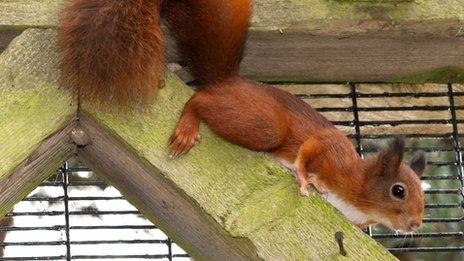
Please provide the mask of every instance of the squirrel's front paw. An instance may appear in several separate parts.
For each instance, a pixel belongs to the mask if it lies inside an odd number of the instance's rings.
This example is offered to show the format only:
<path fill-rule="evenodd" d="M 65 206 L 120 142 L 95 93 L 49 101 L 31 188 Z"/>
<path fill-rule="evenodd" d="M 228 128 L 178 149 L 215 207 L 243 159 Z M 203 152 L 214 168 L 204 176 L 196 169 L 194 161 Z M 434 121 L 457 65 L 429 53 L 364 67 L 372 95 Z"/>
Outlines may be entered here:
<path fill-rule="evenodd" d="M 170 154 L 171 158 L 179 156 L 183 154 L 186 154 L 193 146 L 199 142 L 200 142 L 201 138 L 198 132 L 190 132 L 186 131 L 176 130 L 174 134 L 169 138 Z"/>

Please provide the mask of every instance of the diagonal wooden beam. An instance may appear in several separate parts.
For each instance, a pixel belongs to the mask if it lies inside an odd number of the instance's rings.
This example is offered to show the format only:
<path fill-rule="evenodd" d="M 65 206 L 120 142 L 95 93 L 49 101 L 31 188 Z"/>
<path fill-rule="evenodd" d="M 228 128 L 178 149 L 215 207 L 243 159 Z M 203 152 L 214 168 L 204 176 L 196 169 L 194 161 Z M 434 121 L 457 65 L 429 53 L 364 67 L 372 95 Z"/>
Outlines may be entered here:
<path fill-rule="evenodd" d="M 249 240 L 232 237 L 207 214 L 202 211 L 195 201 L 180 191 L 174 183 L 164 177 L 161 171 L 130 152 L 115 139 L 102 127 L 87 115 L 82 114 L 79 122 L 82 128 L 86 130 L 91 140 L 90 144 L 78 150 L 78 156 L 89 166 L 100 174 L 127 197 L 129 201 L 133 204 L 147 217 L 164 231 L 168 231 L 170 237 L 181 244 L 187 253 L 201 260 L 255 260 L 259 259 L 253 246 Z"/>
<path fill-rule="evenodd" d="M 56 133 L 45 140 L 18 166 L 11 172 L 0 179 L 0 217 L 7 213 L 14 205 L 25 197 L 49 176 L 57 170 L 61 164 L 73 156 L 75 149 L 75 145 L 71 139 L 70 134 L 75 125 L 75 121 L 71 120 Z"/>
<path fill-rule="evenodd" d="M 54 43 L 54 30 L 33 30 L 29 29 L 23 32 L 21 36 L 17 37 L 4 52 L 0 54 L 0 212 L 0 216 L 6 214 L 16 202 L 20 200 L 36 187 L 46 177 L 56 171 L 60 164 L 70 157 L 74 147 L 69 138 L 70 125 L 76 116 L 77 104 L 72 101 L 71 96 L 67 91 L 59 88 L 57 61 L 58 57 Z"/>

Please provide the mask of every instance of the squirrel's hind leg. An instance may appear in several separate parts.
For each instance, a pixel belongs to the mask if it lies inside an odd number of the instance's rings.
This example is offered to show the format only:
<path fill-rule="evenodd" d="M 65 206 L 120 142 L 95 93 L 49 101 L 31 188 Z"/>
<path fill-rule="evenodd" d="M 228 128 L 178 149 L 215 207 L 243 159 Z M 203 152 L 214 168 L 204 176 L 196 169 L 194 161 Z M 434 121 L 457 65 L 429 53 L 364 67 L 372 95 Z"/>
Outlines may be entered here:
<path fill-rule="evenodd" d="M 200 142 L 199 126 L 200 122 L 200 118 L 196 111 L 195 106 L 195 101 L 193 103 L 194 95 L 188 103 L 185 106 L 181 117 L 178 123 L 176 128 L 171 136 L 168 141 L 170 148 L 170 157 L 176 157 L 188 153 L 191 148 L 197 143 Z"/>
<path fill-rule="evenodd" d="M 293 170 L 296 175 L 296 179 L 299 186 L 300 196 L 308 196 L 309 194 L 307 188 L 308 185 L 313 185 L 317 192 L 323 194 L 327 194 L 326 189 L 324 185 L 320 180 L 315 174 L 309 174 L 306 166 L 307 162 L 317 155 L 320 149 L 317 139 L 313 137 L 306 140 L 300 147 L 296 158 L 294 163 Z"/>

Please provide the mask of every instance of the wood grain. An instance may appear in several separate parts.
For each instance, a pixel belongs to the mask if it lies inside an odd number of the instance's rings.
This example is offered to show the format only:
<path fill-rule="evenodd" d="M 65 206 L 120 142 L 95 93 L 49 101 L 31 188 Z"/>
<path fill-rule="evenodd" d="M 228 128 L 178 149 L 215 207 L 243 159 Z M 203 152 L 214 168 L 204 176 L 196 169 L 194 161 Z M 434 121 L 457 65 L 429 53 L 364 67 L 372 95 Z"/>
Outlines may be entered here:
<path fill-rule="evenodd" d="M 248 240 L 230 237 L 211 217 L 201 211 L 201 207 L 197 207 L 195 202 L 179 190 L 176 185 L 164 177 L 162 172 L 154 166 L 150 166 L 140 160 L 139 155 L 134 155 L 129 152 L 101 127 L 84 114 L 80 120 L 83 129 L 87 129 L 92 141 L 90 145 L 78 150 L 78 155 L 87 164 L 100 173 L 113 185 L 127 197 L 130 202 L 136 205 L 145 216 L 168 233 L 170 237 L 183 246 L 187 252 L 197 258 L 204 260 L 254 260 L 259 259 L 252 245 Z"/>
<path fill-rule="evenodd" d="M 241 72 L 244 76 L 256 79 L 273 81 L 338 82 L 352 81 L 359 82 L 464 82 L 464 6 L 462 0 L 448 0 L 445 6 L 441 0 L 416 1 L 400 4 L 357 3 L 338 1 L 316 0 L 254 0 L 254 11 Z M 0 3 L 0 35 L 5 34 L 1 49 L 11 38 L 5 30 L 9 28 L 22 28 L 35 27 L 46 28 L 57 27 L 61 8 L 64 0 L 49 1 L 45 0 L 11 0 Z M 171 37 L 166 37 L 168 44 L 168 56 L 170 61 L 179 62 Z"/>
<path fill-rule="evenodd" d="M 254 32 L 250 33 L 246 51 L 241 68 L 241 73 L 246 76 L 263 80 L 277 81 L 284 80 L 291 81 L 334 82 L 353 81 L 357 82 L 408 81 L 406 77 L 428 72 L 432 75 L 432 71 L 442 68 L 464 68 L 464 39 L 459 37 L 451 38 L 425 37 L 380 37 L 367 33 L 363 35 L 347 36 L 327 36 L 315 35 L 311 32 L 287 30 L 282 34 L 277 31 Z M 435 79 L 431 77 L 427 81 L 440 82 L 445 80 Z M 458 81 L 451 78 L 447 78 L 450 82 Z"/>
<path fill-rule="evenodd" d="M 71 157 L 75 151 L 75 147 L 71 140 L 69 135 L 74 125 L 74 121 L 68 122 L 61 130 L 42 142 L 39 147 L 35 150 L 17 167 L 10 173 L 3 176 L 0 180 L 0 217 L 7 213 L 14 205 L 21 200 L 34 189 L 46 178 L 57 170 L 61 164 Z"/>

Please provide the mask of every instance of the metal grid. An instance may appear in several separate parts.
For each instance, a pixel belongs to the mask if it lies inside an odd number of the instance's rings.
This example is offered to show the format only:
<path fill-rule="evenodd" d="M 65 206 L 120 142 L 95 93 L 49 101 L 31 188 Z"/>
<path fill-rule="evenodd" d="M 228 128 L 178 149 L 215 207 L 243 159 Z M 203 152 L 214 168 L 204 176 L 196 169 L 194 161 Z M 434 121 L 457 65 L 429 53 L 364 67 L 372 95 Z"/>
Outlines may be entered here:
<path fill-rule="evenodd" d="M 0 246 L 5 248 L 5 255 L 0 260 L 85 260 L 89 259 L 104 260 L 143 260 L 150 259 L 173 260 L 189 260 L 188 255 L 176 245 L 168 237 L 147 220 L 112 187 L 108 185 L 89 169 L 84 167 L 74 166 L 67 163 L 61 167 L 57 173 L 42 184 L 16 207 L 14 211 L 6 216 L 14 220 L 15 225 L 7 227 L 0 227 L 0 232 L 8 232 L 5 242 L 1 242 Z M 30 239 L 23 233 L 39 233 L 44 236 L 37 235 L 30 235 L 35 239 Z M 50 219 L 48 223 L 44 219 Z"/>
<path fill-rule="evenodd" d="M 410 158 L 414 150 L 421 149 L 426 151 L 428 159 L 428 169 L 422 180 L 426 195 L 426 213 L 423 227 L 411 236 L 400 235 L 380 227 L 371 228 L 366 232 L 403 260 L 410 258 L 460 260 L 464 259 L 464 198 L 462 144 L 464 136 L 464 85 L 440 85 L 426 86 L 416 89 L 401 84 L 385 92 L 384 85 L 375 87 L 377 84 L 310 84 L 272 83 L 278 87 L 291 92 L 310 103 L 336 125 L 351 135 L 357 150 L 363 158 L 377 151 L 373 144 L 386 143 L 395 133 L 403 133 L 406 138 L 406 159 Z M 64 233 L 61 240 L 42 242 L 13 242 L 8 240 L 0 246 L 12 247 L 47 246 L 61 246 L 60 255 L 31 258 L 4 258 L 0 260 L 32 260 L 109 259 L 136 259 L 159 258 L 163 259 L 186 258 L 187 254 L 174 251 L 175 246 L 169 238 L 143 239 L 91 240 L 87 239 L 77 240 L 73 238 L 73 232 L 78 230 L 95 231 L 110 229 L 127 231 L 140 229 L 147 230 L 157 230 L 152 224 L 134 225 L 125 224 L 116 226 L 73 224 L 75 216 L 110 216 L 125 217 L 129 215 L 140 215 L 136 209 L 126 210 L 103 210 L 92 208 L 77 210 L 73 208 L 74 202 L 86 201 L 105 202 L 124 200 L 121 196 L 106 196 L 70 195 L 70 191 L 77 187 L 92 187 L 106 188 L 105 183 L 99 180 L 76 180 L 75 173 L 90 172 L 88 168 L 72 167 L 66 165 L 50 180 L 40 186 L 49 188 L 56 187 L 63 191 L 62 196 L 52 197 L 33 195 L 25 199 L 26 202 L 58 202 L 63 204 L 63 210 L 27 212 L 14 212 L 8 215 L 14 218 L 26 216 L 47 217 L 60 217 L 62 224 L 47 227 L 37 226 L 26 226 L 0 227 L 0 231 L 59 231 Z M 108 255 L 75 254 L 74 250 L 80 246 L 100 245 L 103 244 L 112 246 L 142 244 L 150 248 L 159 245 L 166 246 L 159 254 L 146 254 L 136 253 L 129 255 Z"/>

